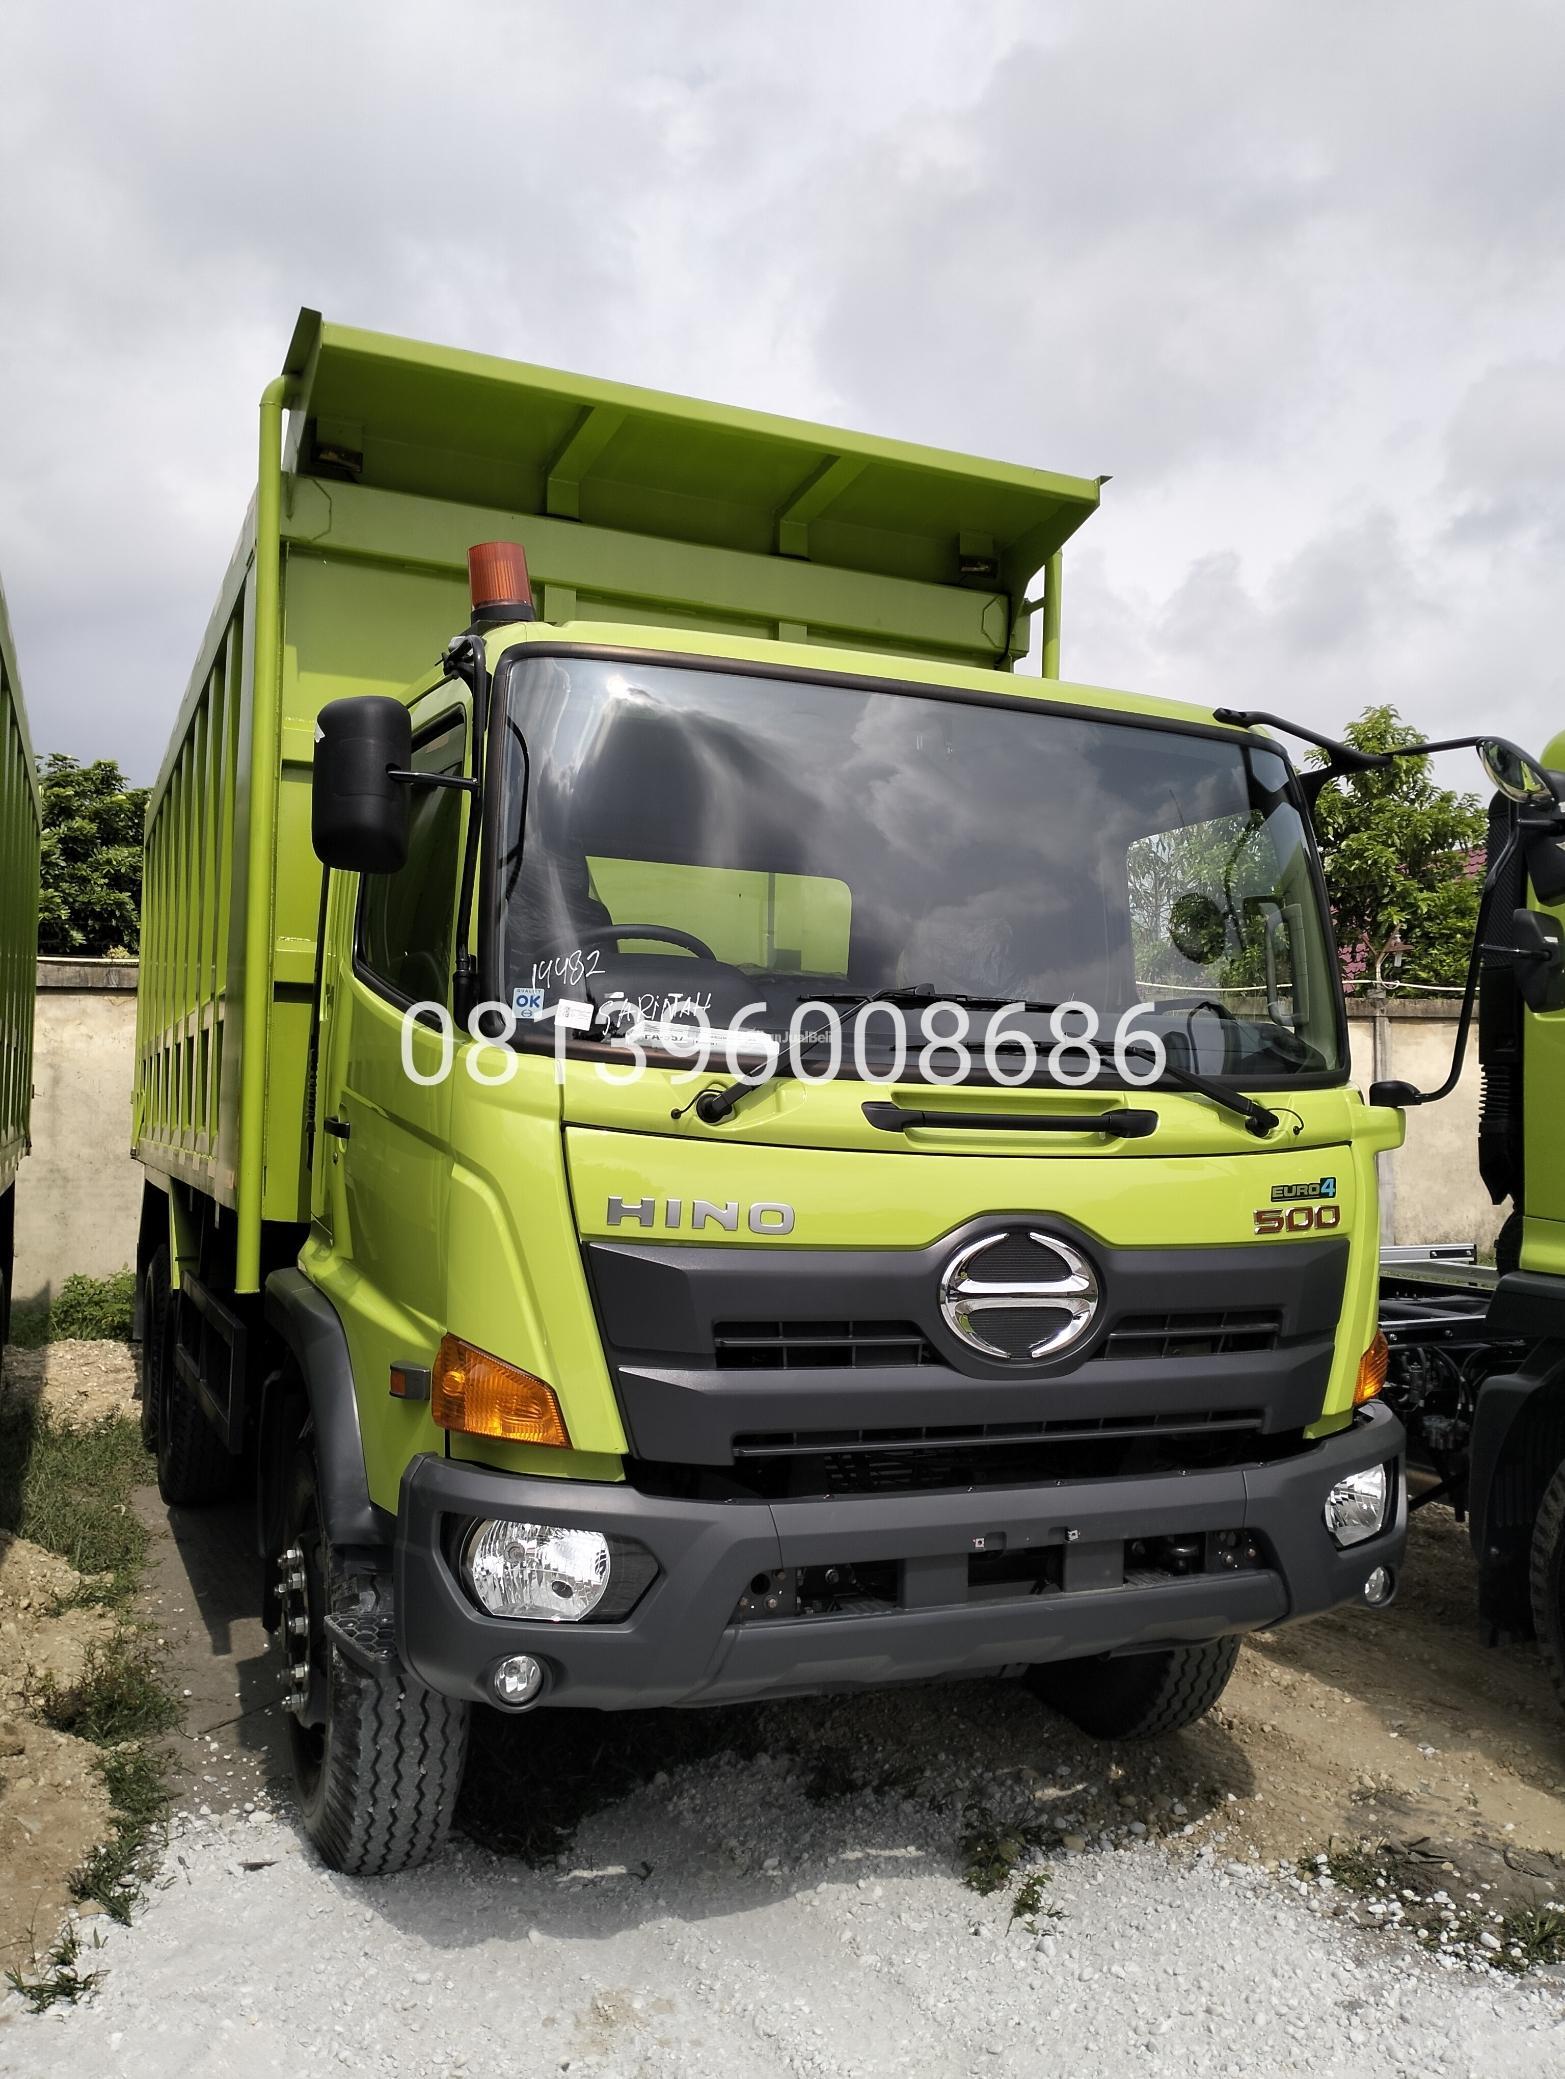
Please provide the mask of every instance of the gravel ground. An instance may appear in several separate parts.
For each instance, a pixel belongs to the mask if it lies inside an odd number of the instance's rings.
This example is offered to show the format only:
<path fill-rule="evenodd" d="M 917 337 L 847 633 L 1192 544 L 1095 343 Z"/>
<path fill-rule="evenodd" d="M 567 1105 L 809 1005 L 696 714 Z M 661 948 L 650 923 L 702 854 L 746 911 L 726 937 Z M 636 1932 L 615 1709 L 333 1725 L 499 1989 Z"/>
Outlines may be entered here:
<path fill-rule="evenodd" d="M 0 1998 L 0 2073 L 23 2079 L 169 2079 L 280 2074 L 309 2079 L 344 2066 L 410 2078 L 749 2079 L 749 2075 L 1202 2075 L 1565 2075 L 1565 1973 L 1514 1979 L 1351 1924 L 1357 1902 L 1285 1874 L 1329 1843 L 1398 1841 L 1459 1899 L 1514 1906 L 1565 1895 L 1565 1778 L 1557 1710 L 1531 1648 L 1486 1652 L 1476 1636 L 1466 1535 L 1438 1508 L 1418 1517 L 1401 1599 L 1389 1614 L 1346 1611 L 1250 1643 L 1220 1707 L 1184 1736 L 1142 1747 L 1098 1747 L 1008 1684 L 971 1683 L 722 1712 L 489 1720 L 470 1769 L 463 1839 L 434 1867 L 402 1878 L 357 1884 L 322 1870 L 265 1787 L 279 1777 L 276 1661 L 255 1621 L 249 1532 L 237 1515 L 151 1510 L 155 1554 L 144 1615 L 167 1648 L 189 1721 L 179 1749 L 184 1795 L 161 1874 L 129 1930 L 84 1916 L 80 1968 L 102 1974 L 92 1997 L 37 2017 Z M 1046 1844 L 988 1898 L 964 1887 L 962 1839 L 975 1803 Z M 87 1410 L 124 1399 L 129 1371 L 88 1355 L 28 1382 Z M 539 1866 L 509 1851 L 564 1839 L 560 1861 Z M 1031 1918 L 1011 1917 L 1027 1878 L 1047 1879 Z"/>
<path fill-rule="evenodd" d="M 1506 2075 L 1514 2079 L 1565 2071 L 1565 2014 L 1558 1985 L 1435 1963 L 1403 1941 L 1372 1944 L 1258 1866 L 1152 1843 L 1047 1856 L 1044 1906 L 1033 1928 L 1011 1918 L 1015 1891 L 981 1899 L 960 1883 L 954 1854 L 958 1815 L 898 1794 L 866 1792 L 819 1802 L 798 1760 L 764 1754 L 679 1767 L 584 1821 L 560 1866 L 537 1869 L 463 1843 L 426 1871 L 365 1885 L 330 1876 L 271 1809 L 180 1817 L 163 1878 L 133 1929 L 110 1928 L 89 1960 L 106 1974 L 91 2003 L 33 2018 L 12 2007 L 0 2027 L 0 2072 L 35 2078 L 320 2074 L 340 2066 L 412 2079 L 571 2073 L 577 2079 L 731 2079 L 762 2075 L 1146 2074 Z"/>

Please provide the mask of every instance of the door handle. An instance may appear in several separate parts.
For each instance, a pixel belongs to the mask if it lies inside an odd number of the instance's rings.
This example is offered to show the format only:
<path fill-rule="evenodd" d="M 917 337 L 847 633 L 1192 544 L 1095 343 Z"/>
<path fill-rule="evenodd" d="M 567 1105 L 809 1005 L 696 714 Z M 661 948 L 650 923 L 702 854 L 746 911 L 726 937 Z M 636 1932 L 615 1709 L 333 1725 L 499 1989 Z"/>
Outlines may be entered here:
<path fill-rule="evenodd" d="M 351 1127 L 347 1121 L 335 1116 L 329 1116 L 322 1121 L 323 1132 L 342 1141 L 349 1140 L 351 1133 Z"/>

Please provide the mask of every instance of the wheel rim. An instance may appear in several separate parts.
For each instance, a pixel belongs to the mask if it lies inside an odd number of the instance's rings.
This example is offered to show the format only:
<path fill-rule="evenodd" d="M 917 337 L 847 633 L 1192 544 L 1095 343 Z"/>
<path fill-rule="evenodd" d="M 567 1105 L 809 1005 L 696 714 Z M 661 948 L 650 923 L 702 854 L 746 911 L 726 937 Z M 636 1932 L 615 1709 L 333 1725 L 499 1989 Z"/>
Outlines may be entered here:
<path fill-rule="evenodd" d="M 283 1705 L 289 1716 L 289 1735 L 297 1783 L 306 1802 L 314 1796 L 324 1767 L 328 1729 L 328 1646 L 324 1626 L 326 1599 L 325 1538 L 313 1485 L 298 1497 L 288 1542 L 278 1559 L 277 1590 L 280 1614 L 279 1633 L 286 1665 Z"/>

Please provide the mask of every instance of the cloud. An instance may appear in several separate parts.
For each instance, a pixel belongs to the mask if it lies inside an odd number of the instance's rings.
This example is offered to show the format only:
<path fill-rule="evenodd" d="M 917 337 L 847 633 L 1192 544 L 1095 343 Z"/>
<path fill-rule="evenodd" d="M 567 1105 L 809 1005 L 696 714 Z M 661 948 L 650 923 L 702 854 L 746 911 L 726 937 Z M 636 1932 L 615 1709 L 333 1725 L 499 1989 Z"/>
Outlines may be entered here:
<path fill-rule="evenodd" d="M 38 743 L 154 770 L 255 475 L 255 407 L 303 301 L 345 321 L 1116 479 L 1067 562 L 1066 668 L 1087 680 L 1297 710 L 1329 727 L 1379 697 L 1433 729 L 1480 712 L 1524 740 L 1549 736 L 1565 453 L 1560 353 L 1565 14 L 1527 1 L 1391 0 L 1369 11 L 1349 0 L 993 4 L 599 5 L 390 4 L 71 11 L 14 0 L 0 29 L 8 117 L 0 138 L 1 559 Z"/>

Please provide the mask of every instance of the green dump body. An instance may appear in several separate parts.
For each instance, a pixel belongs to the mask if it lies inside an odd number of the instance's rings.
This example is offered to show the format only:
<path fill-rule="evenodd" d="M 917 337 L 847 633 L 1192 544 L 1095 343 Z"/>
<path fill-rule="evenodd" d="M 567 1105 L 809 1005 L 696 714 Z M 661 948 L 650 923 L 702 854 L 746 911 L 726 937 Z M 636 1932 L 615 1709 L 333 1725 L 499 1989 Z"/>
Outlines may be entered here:
<path fill-rule="evenodd" d="M 523 542 L 544 621 L 631 624 L 878 652 L 1006 673 L 1026 651 L 1032 612 L 1042 607 L 1045 671 L 1057 670 L 1059 549 L 1098 505 L 1097 482 L 991 462 L 330 325 L 303 312 L 280 376 L 262 398 L 258 484 L 149 803 L 134 1121 L 134 1151 L 153 1173 L 186 1183 L 237 1215 L 236 1291 L 260 1289 L 264 1224 L 307 1222 L 306 1105 L 321 877 L 309 840 L 313 720 L 323 704 L 342 695 L 402 692 L 467 622 L 466 549 L 496 537 Z"/>
<path fill-rule="evenodd" d="M 8 1266 L 12 1215 L 9 1194 L 28 1143 L 31 1092 L 41 826 L 40 798 L 5 597 L 0 591 L 0 1258 Z"/>

